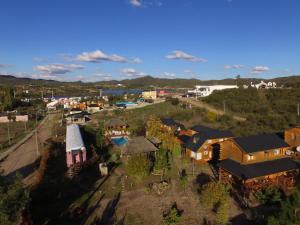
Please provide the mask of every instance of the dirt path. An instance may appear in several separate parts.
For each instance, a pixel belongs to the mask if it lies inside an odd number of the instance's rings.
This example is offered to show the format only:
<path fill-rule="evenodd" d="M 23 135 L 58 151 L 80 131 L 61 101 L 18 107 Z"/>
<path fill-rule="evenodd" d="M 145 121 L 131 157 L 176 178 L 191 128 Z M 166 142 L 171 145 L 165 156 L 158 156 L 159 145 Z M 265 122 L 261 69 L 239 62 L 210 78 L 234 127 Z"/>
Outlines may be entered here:
<path fill-rule="evenodd" d="M 218 115 L 224 115 L 224 111 L 220 110 L 217 109 L 208 104 L 198 100 L 198 101 L 193 99 L 187 98 L 185 98 L 179 97 L 180 101 L 186 102 L 191 104 L 197 107 L 204 108 L 211 112 L 212 112 Z M 246 118 L 234 115 L 233 114 L 233 118 L 238 121 L 245 121 L 246 119 Z"/>
<path fill-rule="evenodd" d="M 32 173 L 36 167 L 36 163 L 39 157 L 43 144 L 47 139 L 51 137 L 51 128 L 53 123 L 53 119 L 55 115 L 51 114 L 46 119 L 38 128 L 38 146 L 39 151 L 37 150 L 36 143 L 36 135 L 34 134 L 26 141 L 7 156 L 4 161 L 0 163 L 0 169 L 4 171 L 4 175 L 12 176 L 17 173 L 20 173 L 24 179 Z"/>

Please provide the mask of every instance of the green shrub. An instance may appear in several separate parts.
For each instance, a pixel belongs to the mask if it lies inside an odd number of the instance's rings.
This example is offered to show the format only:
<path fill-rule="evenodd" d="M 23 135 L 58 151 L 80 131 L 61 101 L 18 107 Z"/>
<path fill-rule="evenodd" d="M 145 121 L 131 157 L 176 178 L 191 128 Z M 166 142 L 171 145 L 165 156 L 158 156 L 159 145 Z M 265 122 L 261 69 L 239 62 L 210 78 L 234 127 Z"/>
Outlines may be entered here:
<path fill-rule="evenodd" d="M 261 204 L 272 204 L 277 203 L 281 201 L 281 194 L 279 190 L 277 188 L 271 187 L 272 188 L 267 188 L 260 190 L 255 193 L 255 196 Z"/>
<path fill-rule="evenodd" d="M 176 203 L 167 214 L 163 216 L 163 224 L 166 225 L 176 225 L 180 223 L 181 219 L 181 215 L 178 209 L 177 208 Z"/>
<path fill-rule="evenodd" d="M 144 155 L 140 154 L 142 155 L 134 155 L 130 157 L 127 163 L 126 168 L 128 174 L 133 177 L 138 181 L 140 181 L 142 180 L 149 175 L 151 166 L 151 162 L 150 161 L 147 157 L 148 156 Z"/>

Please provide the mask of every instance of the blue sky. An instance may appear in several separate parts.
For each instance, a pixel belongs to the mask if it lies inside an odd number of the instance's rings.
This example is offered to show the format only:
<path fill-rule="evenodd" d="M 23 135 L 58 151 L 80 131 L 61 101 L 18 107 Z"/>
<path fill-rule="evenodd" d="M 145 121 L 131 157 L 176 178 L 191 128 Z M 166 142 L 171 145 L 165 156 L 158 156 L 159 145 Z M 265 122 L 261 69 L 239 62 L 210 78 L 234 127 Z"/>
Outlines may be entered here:
<path fill-rule="evenodd" d="M 0 70 L 2 74 L 62 80 L 74 80 L 93 81 L 115 79 L 134 78 L 146 75 L 171 78 L 177 77 L 205 79 L 221 79 L 238 75 L 245 77 L 270 77 L 300 74 L 300 0 L 294 0 L 42 0 L 2 0 L 0 4 Z"/>

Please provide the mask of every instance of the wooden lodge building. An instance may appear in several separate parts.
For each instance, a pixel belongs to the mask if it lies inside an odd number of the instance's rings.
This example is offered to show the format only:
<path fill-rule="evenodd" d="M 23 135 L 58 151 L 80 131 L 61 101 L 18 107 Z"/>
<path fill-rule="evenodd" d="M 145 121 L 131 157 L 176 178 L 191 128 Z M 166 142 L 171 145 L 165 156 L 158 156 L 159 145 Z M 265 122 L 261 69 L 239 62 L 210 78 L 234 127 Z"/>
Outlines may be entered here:
<path fill-rule="evenodd" d="M 285 142 L 289 144 L 291 146 L 291 150 L 297 151 L 297 149 L 300 153 L 300 127 L 296 127 L 292 128 L 285 130 L 284 135 Z M 299 147 L 299 150 L 296 148 Z"/>
<path fill-rule="evenodd" d="M 238 137 L 226 140 L 220 143 L 220 163 L 218 164 L 219 168 L 219 177 L 220 181 L 226 184 L 230 184 L 234 187 L 242 191 L 242 193 L 246 196 L 252 192 L 250 191 L 256 191 L 262 188 L 275 186 L 285 191 L 291 188 L 295 185 L 295 177 L 298 171 L 299 165 L 286 154 L 290 147 L 285 141 L 275 134 L 264 134 L 260 135 L 256 135 L 244 137 Z"/>
<path fill-rule="evenodd" d="M 117 118 L 112 118 L 104 123 L 105 133 L 105 137 L 110 140 L 113 138 L 127 137 L 130 135 L 129 126 L 128 124 L 127 124 L 123 121 Z"/>
<path fill-rule="evenodd" d="M 219 161 L 219 157 L 220 143 L 229 138 L 233 137 L 233 134 L 229 131 L 223 131 L 215 129 L 200 125 L 198 125 L 191 128 L 190 131 L 191 135 L 190 138 L 183 136 L 184 140 L 187 140 L 185 144 L 186 155 L 193 159 L 198 163 L 205 163 L 211 160 Z"/>
<path fill-rule="evenodd" d="M 185 126 L 182 124 L 177 122 L 171 118 L 161 118 L 161 122 L 163 126 L 163 129 L 165 129 L 169 131 L 173 131 L 176 134 L 178 134 L 180 131 L 185 130 Z"/>

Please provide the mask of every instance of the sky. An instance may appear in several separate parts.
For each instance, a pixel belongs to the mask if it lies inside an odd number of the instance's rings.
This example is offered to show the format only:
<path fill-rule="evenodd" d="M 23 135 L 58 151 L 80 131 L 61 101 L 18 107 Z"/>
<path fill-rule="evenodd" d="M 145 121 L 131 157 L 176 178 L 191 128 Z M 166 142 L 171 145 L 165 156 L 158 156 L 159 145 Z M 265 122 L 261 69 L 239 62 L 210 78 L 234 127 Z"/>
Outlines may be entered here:
<path fill-rule="evenodd" d="M 166 78 L 195 78 L 203 80 L 231 78 L 237 76 L 267 78 L 300 74 L 300 0 L 294 0 L 1 0 L 0 7 L 0 74 L 9 74 L 21 77 L 41 78 L 65 81 L 75 81 L 80 80 L 86 82 L 116 79 L 130 79 L 148 75 Z"/>

